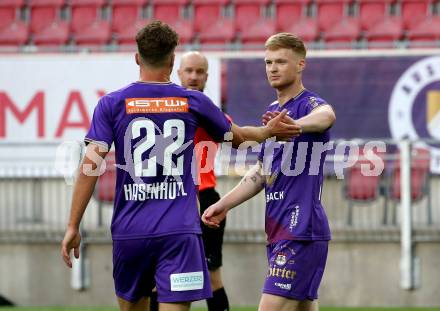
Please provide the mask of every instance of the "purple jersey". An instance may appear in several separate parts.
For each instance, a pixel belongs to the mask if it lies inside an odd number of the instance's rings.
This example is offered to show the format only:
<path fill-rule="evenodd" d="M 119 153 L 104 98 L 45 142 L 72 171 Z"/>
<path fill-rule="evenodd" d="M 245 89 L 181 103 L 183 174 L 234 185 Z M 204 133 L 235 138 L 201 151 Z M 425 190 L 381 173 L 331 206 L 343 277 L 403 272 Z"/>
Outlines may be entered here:
<path fill-rule="evenodd" d="M 186 89 L 172 83 L 152 83 L 136 82 L 102 97 L 95 109 L 91 126 L 84 140 L 100 143 L 110 147 L 114 141 L 117 167 L 116 190 L 111 230 L 114 240 L 162 236 L 171 234 L 194 233 L 201 234 L 195 182 L 192 163 L 194 145 L 193 140 L 197 127 L 204 127 L 216 141 L 222 141 L 225 133 L 230 130 L 231 125 L 219 108 L 215 106 L 207 96 L 200 92 Z"/>
<path fill-rule="evenodd" d="M 326 153 L 324 144 L 330 141 L 329 129 L 322 133 L 312 133 L 302 134 L 290 142 L 282 143 L 267 140 L 263 145 L 259 157 L 265 170 L 266 178 L 265 188 L 266 210 L 265 226 L 269 244 L 282 240 L 331 240 L 330 231 L 326 214 L 320 200 L 323 180 L 323 166 Z M 298 119 L 307 115 L 316 107 L 327 103 L 317 95 L 305 89 L 303 92 L 280 107 L 277 101 L 268 106 L 268 111 L 280 111 L 287 108 L 290 117 Z"/>

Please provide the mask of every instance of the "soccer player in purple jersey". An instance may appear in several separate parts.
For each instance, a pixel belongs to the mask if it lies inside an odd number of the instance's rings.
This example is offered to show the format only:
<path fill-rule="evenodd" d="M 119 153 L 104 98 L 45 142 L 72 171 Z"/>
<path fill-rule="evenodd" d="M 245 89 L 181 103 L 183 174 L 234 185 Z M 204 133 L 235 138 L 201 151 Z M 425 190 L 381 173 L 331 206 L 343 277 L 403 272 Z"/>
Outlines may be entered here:
<path fill-rule="evenodd" d="M 212 292 L 212 297 L 207 299 L 208 311 L 229 311 L 229 301 L 221 277 L 222 255 L 222 249 L 225 223 L 225 219 L 218 229 L 211 228 L 201 223 L 203 244 L 208 267 Z M 186 88 L 203 92 L 208 78 L 208 60 L 204 55 L 196 51 L 191 51 L 182 55 L 178 71 L 178 75 L 182 86 Z M 211 205 L 219 200 L 220 196 L 215 189 L 216 183 L 216 177 L 213 170 L 214 164 L 214 153 L 208 157 L 205 148 L 197 148 L 195 151 L 200 166 L 211 167 L 210 172 L 199 172 L 199 189 L 198 196 L 200 207 L 200 213 L 202 213 Z M 195 143 L 202 141 L 214 142 L 205 129 L 199 127 L 196 132 Z M 158 310 L 157 296 L 157 292 L 153 291 L 150 300 L 150 311 Z"/>
<path fill-rule="evenodd" d="M 207 299 L 208 311 L 229 311 L 229 301 L 223 284 L 221 275 L 222 257 L 222 250 L 224 231 L 226 223 L 223 221 L 218 229 L 213 229 L 201 223 L 203 244 L 209 272 L 210 276 L 210 282 L 214 297 Z M 203 54 L 194 51 L 186 53 L 182 56 L 178 73 L 182 86 L 203 92 L 208 78 L 208 60 Z M 203 152 L 202 148 L 197 148 L 196 153 L 201 166 L 203 162 L 213 168 L 209 172 L 203 173 L 199 173 L 199 193 L 198 195 L 201 214 L 208 207 L 219 200 L 220 196 L 215 189 L 216 183 L 216 177 L 213 170 L 214 164 L 214 155 L 210 158 Z M 205 129 L 199 128 L 197 132 L 195 141 L 213 141 Z"/>
<path fill-rule="evenodd" d="M 288 311 L 318 311 L 317 292 L 323 274 L 327 256 L 328 242 L 331 237 L 327 218 L 320 200 L 323 180 L 323 164 L 329 140 L 329 130 L 336 118 L 332 107 L 316 94 L 304 88 L 302 81 L 302 73 L 305 68 L 306 49 L 302 41 L 289 33 L 280 33 L 270 37 L 266 42 L 265 60 L 267 77 L 270 84 L 277 92 L 277 101 L 268 106 L 268 112 L 264 116 L 265 122 L 273 118 L 283 109 L 287 109 L 289 114 L 302 129 L 301 135 L 284 144 L 266 140 L 260 154 L 258 163 L 250 169 L 239 184 L 218 202 L 208 208 L 202 216 L 203 223 L 216 228 L 229 210 L 254 196 L 265 188 L 266 214 L 265 228 L 268 240 L 267 248 L 268 272 L 263 288 L 263 292 L 259 307 L 260 311 Z"/>
<path fill-rule="evenodd" d="M 79 225 L 93 191 L 102 160 L 114 142 L 117 168 L 116 193 L 111 229 L 113 244 L 113 274 L 116 293 L 121 311 L 148 310 L 148 296 L 156 284 L 161 311 L 189 310 L 191 301 L 205 299 L 212 296 L 202 242 L 195 183 L 191 173 L 194 134 L 198 126 L 203 126 L 216 141 L 222 141 L 226 132 L 233 131 L 232 143 L 235 147 L 247 140 L 260 142 L 273 136 L 286 140 L 299 134 L 299 126 L 287 116 L 285 111 L 262 127 L 240 127 L 229 122 L 221 111 L 203 93 L 183 88 L 170 82 L 170 76 L 174 61 L 174 50 L 178 43 L 178 34 L 167 25 L 159 21 L 155 21 L 142 28 L 136 35 L 137 48 L 136 61 L 140 68 L 140 80 L 102 97 L 95 108 L 91 126 L 85 139 L 88 144 L 75 184 L 69 221 L 61 247 L 62 256 L 67 266 L 72 267 L 70 255 L 71 250 L 78 259 L 81 237 L 79 231 Z"/>

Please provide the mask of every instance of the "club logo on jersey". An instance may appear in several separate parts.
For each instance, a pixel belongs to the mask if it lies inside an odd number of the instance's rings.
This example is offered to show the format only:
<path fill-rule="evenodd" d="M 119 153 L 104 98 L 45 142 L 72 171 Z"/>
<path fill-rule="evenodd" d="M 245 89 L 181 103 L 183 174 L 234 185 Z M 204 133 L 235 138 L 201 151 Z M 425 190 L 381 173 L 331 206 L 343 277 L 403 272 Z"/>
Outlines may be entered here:
<path fill-rule="evenodd" d="M 393 138 L 398 140 L 404 138 L 408 138 L 412 140 L 416 140 L 420 138 L 431 138 L 440 139 L 440 56 L 434 56 L 425 58 L 415 63 L 404 72 L 395 85 L 390 98 L 388 117 L 391 133 Z M 440 173 L 440 146 L 421 142 L 415 147 L 429 148 L 431 157 L 431 172 Z"/>
<path fill-rule="evenodd" d="M 127 114 L 144 113 L 171 113 L 188 112 L 189 109 L 188 100 L 187 98 L 173 97 L 166 97 L 162 98 L 129 98 L 125 99 L 126 111 Z"/>
<path fill-rule="evenodd" d="M 319 105 L 317 101 L 317 98 L 315 97 L 309 97 L 309 104 L 312 109 L 314 109 Z"/>
<path fill-rule="evenodd" d="M 274 253 L 275 252 L 279 250 L 283 250 L 287 249 L 290 253 L 292 255 L 296 255 L 296 253 L 290 246 L 289 248 L 289 243 L 278 244 L 274 249 Z"/>
<path fill-rule="evenodd" d="M 276 259 L 275 258 L 275 263 L 279 266 L 284 266 L 286 264 L 287 260 L 287 258 L 285 254 L 283 253 L 278 253 Z"/>

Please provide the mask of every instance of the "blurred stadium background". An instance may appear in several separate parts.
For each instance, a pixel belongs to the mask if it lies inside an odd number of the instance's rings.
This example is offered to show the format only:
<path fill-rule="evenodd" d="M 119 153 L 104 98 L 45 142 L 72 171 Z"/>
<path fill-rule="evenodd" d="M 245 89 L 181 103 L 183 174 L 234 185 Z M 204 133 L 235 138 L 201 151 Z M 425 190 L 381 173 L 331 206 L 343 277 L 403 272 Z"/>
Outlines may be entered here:
<path fill-rule="evenodd" d="M 135 31 L 150 20 L 159 19 L 171 24 L 182 37 L 179 52 L 196 49 L 207 53 L 210 67 L 206 93 L 240 124 L 257 124 L 266 107 L 276 95 L 266 82 L 263 58 L 263 43 L 273 32 L 288 31 L 303 37 L 309 49 L 308 67 L 304 77 L 305 86 L 319 94 L 335 107 L 338 120 L 333 130 L 334 148 L 326 159 L 323 199 L 333 232 L 327 268 L 320 291 L 321 303 L 328 306 L 395 306 L 399 307 L 440 306 L 440 187 L 440 1 L 421 0 L 45 0 L 0 0 L 0 295 L 19 306 L 115 305 L 111 274 L 111 245 L 109 234 L 113 195 L 114 169 L 110 155 L 83 223 L 84 242 L 82 258 L 71 272 L 65 268 L 59 255 L 59 246 L 68 214 L 74 169 L 79 162 L 82 150 L 81 141 L 90 123 L 91 114 L 99 97 L 136 79 L 139 72 L 133 59 Z M 228 220 L 224 253 L 224 280 L 232 305 L 257 305 L 265 272 L 264 197 L 262 194 L 232 212 Z M 228 149 L 223 147 L 224 152 L 218 159 L 219 189 L 223 194 L 238 182 L 240 173 L 255 160 L 256 152 L 248 151 L 246 161 L 239 161 L 235 152 L 228 162 Z M 345 146 L 358 146 L 361 154 L 370 141 L 382 141 L 386 152 L 375 150 L 385 169 L 379 177 L 366 177 L 361 174 L 362 165 L 378 165 L 366 159 L 354 157 Z"/>

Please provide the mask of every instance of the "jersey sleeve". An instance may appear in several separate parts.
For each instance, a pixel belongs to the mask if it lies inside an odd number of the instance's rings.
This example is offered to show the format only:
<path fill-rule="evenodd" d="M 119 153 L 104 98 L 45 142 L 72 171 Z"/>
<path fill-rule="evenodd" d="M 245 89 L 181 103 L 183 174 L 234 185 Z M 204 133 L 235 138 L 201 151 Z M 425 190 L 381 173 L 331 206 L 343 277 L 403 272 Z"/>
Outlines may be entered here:
<path fill-rule="evenodd" d="M 327 105 L 329 105 L 326 101 L 321 98 L 312 96 L 310 96 L 307 100 L 305 107 L 304 115 L 307 115 L 315 109 L 320 106 Z"/>
<path fill-rule="evenodd" d="M 302 116 L 305 116 L 309 114 L 315 109 L 321 106 L 327 105 L 332 106 L 329 104 L 323 99 L 319 97 L 310 96 L 307 100 L 306 104 L 302 107 L 304 107 Z M 302 134 L 305 135 L 314 135 L 315 139 L 317 139 L 317 137 L 321 137 L 318 139 L 322 139 L 327 142 L 330 138 L 330 134 L 329 132 L 331 127 L 327 128 L 323 133 Z"/>
<path fill-rule="evenodd" d="M 202 93 L 194 94 L 191 98 L 190 106 L 190 110 L 196 115 L 200 126 L 204 128 L 207 132 L 213 139 L 216 142 L 222 142 L 224 139 L 224 134 L 230 131 L 232 123 L 228 119 L 222 111 L 206 96 Z"/>
<path fill-rule="evenodd" d="M 92 120 L 90 128 L 88 132 L 85 137 L 85 143 L 93 142 L 105 146 L 109 151 L 111 146 L 114 139 L 112 124 L 112 121 L 110 105 L 110 100 L 107 96 L 103 96 L 99 101 L 94 111 Z"/>

